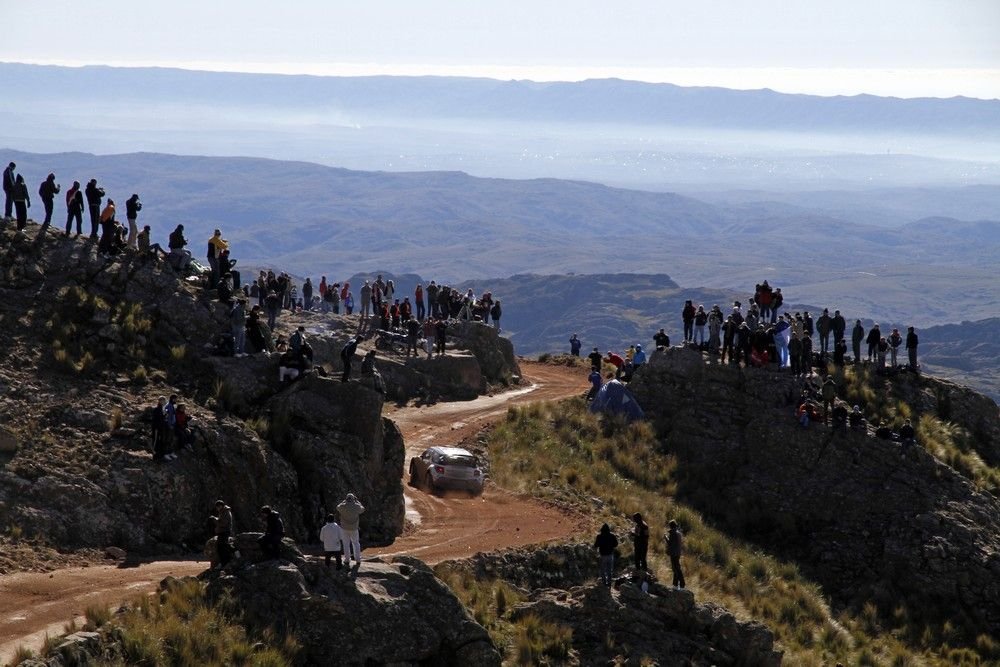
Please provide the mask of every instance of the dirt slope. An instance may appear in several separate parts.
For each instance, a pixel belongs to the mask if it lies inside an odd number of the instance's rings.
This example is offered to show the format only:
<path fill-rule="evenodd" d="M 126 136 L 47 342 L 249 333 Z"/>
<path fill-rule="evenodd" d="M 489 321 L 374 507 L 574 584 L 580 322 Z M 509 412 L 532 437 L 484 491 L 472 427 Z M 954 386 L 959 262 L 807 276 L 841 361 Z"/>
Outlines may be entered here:
<path fill-rule="evenodd" d="M 443 560 L 467 557 L 474 553 L 559 539 L 575 533 L 580 521 L 552 507 L 490 487 L 481 498 L 435 497 L 406 486 L 407 515 L 415 529 L 386 548 L 365 550 L 365 556 L 409 554 L 433 564 Z M 19 645 L 39 648 L 46 634 L 57 635 L 71 619 L 80 619 L 88 605 L 113 605 L 132 595 L 152 590 L 164 576 L 196 575 L 208 565 L 202 561 L 185 561 L 160 561 L 123 569 L 112 566 L 62 569 L 47 573 L 23 573 L 0 577 L 0 665 L 10 661 Z M 430 444 L 454 444 L 506 413 L 508 405 L 563 398 L 585 390 L 585 376 L 578 370 L 521 361 L 522 374 L 530 384 L 522 389 L 466 402 L 440 403 L 432 406 L 400 408 L 387 414 L 399 424 L 406 441 L 409 455 L 420 452 Z"/>

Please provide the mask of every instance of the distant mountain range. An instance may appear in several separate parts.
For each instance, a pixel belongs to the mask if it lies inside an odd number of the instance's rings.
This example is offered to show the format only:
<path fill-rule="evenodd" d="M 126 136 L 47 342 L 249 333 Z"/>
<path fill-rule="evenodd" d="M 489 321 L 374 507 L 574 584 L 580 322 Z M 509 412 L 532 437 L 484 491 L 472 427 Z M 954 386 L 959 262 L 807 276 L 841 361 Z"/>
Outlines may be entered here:
<path fill-rule="evenodd" d="M 378 115 L 385 118 L 445 118 L 602 123 L 649 124 L 765 130 L 910 131 L 1000 135 L 1000 101 L 964 98 L 938 99 L 901 99 L 867 95 L 827 97 L 784 94 L 769 90 L 736 90 L 609 79 L 548 83 L 453 77 L 324 77 L 205 72 L 155 68 L 114 68 L 101 66 L 74 68 L 0 63 L 0 75 L 9 94 L 39 99 L 54 98 L 67 102 L 104 100 L 110 103 L 156 103 L 217 104 L 253 107 L 277 106 L 300 111 L 315 110 L 346 115 Z"/>
<path fill-rule="evenodd" d="M 78 153 L 43 155 L 3 151 L 0 160 L 14 159 L 35 190 L 46 174 L 53 170 L 64 187 L 95 176 L 119 203 L 135 191 L 146 203 L 141 215 L 161 244 L 175 224 L 183 222 L 195 256 L 200 258 L 213 228 L 221 228 L 234 246 L 234 256 L 245 264 L 278 266 L 299 275 L 343 275 L 386 268 L 452 281 L 536 272 L 592 274 L 626 272 L 669 275 L 680 284 L 744 292 L 764 278 L 785 288 L 790 298 L 802 303 L 848 304 L 879 319 L 911 322 L 921 326 L 994 316 L 998 310 L 1000 222 L 926 218 L 894 230 L 858 224 L 782 203 L 713 204 L 677 194 L 635 191 L 576 181 L 483 179 L 452 172 L 408 173 L 357 172 L 305 163 L 243 158 L 209 158 L 151 154 L 99 156 Z"/>

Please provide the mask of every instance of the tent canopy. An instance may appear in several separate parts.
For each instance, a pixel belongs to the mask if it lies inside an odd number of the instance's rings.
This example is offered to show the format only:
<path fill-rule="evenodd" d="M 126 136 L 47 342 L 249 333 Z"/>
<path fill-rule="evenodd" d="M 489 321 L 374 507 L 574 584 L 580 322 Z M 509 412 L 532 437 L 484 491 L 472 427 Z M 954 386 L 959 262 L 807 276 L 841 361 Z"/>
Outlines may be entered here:
<path fill-rule="evenodd" d="M 627 387 L 618 380 L 611 380 L 603 385 L 591 403 L 590 410 L 594 413 L 599 413 L 623 415 L 630 421 L 635 421 L 644 417 L 644 413 L 635 398 Z"/>

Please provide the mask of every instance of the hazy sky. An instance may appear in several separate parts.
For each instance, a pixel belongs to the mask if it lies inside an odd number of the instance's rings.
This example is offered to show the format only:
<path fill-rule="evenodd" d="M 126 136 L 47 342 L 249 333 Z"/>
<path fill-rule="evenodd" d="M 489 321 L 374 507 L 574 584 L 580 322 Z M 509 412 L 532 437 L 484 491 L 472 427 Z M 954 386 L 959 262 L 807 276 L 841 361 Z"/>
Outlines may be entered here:
<path fill-rule="evenodd" d="M 153 64 L 231 70 L 344 74 L 385 73 L 445 73 L 552 80 L 614 75 L 628 78 L 826 93 L 862 91 L 909 96 L 963 94 L 1000 98 L 1000 0 L 601 0 L 386 0 L 194 1 L 148 2 L 126 1 L 0 0 L 1 61 L 68 63 Z"/>

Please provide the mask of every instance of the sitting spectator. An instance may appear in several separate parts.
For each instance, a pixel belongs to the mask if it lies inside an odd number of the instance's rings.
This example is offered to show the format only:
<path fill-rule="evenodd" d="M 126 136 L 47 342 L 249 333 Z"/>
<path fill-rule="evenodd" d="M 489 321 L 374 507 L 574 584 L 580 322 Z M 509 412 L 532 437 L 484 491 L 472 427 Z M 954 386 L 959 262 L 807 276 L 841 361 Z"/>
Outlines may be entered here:
<path fill-rule="evenodd" d="M 876 438 L 884 440 L 892 440 L 892 432 L 890 428 L 887 423 L 883 419 L 879 425 L 875 432 Z"/>
<path fill-rule="evenodd" d="M 278 512 L 269 506 L 263 506 L 261 509 L 261 514 L 265 522 L 265 530 L 264 534 L 258 541 L 260 548 L 265 559 L 272 560 L 278 559 L 280 554 L 280 546 L 284 537 L 284 529 L 283 522 Z"/>
<path fill-rule="evenodd" d="M 852 430 L 866 430 L 866 425 L 864 417 L 858 405 L 855 405 L 848 417 L 849 425 Z"/>
<path fill-rule="evenodd" d="M 191 255 L 190 251 L 186 250 L 187 240 L 184 236 L 184 225 L 178 224 L 175 229 L 169 236 L 168 246 L 170 251 L 168 256 L 168 260 L 175 269 L 179 271 L 186 271 L 190 264 L 191 260 Z"/>

